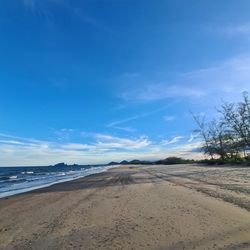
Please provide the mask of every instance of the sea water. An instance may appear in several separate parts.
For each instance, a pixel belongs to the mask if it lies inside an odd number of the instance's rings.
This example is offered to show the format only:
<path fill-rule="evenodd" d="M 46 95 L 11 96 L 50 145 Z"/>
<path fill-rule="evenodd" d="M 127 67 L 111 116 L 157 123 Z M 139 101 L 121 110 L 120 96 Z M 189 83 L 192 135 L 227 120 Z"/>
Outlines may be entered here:
<path fill-rule="evenodd" d="M 40 188 L 49 186 L 53 184 L 67 181 L 72 180 L 83 177 L 93 174 L 103 172 L 112 167 L 113 166 L 84 166 L 75 165 L 71 166 L 59 166 L 37 167 L 0 167 L 0 198 L 9 196 L 25 192 Z"/>

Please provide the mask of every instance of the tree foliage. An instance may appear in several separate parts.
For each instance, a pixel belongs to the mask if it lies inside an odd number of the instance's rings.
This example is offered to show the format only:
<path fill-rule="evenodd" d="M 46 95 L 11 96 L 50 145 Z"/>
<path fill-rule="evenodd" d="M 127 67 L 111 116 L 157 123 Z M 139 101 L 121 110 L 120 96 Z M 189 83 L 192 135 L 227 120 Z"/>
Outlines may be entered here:
<path fill-rule="evenodd" d="M 250 103 L 248 93 L 244 91 L 243 96 L 241 101 L 237 103 L 223 103 L 217 111 L 219 115 L 218 119 L 207 122 L 205 122 L 205 116 L 201 116 L 193 115 L 195 121 L 197 125 L 197 129 L 194 131 L 199 134 L 202 139 L 203 143 L 201 148 L 205 154 L 209 156 L 212 160 L 219 157 L 223 161 L 233 160 L 237 161 L 246 159 L 250 158 L 249 154 L 250 150 Z"/>

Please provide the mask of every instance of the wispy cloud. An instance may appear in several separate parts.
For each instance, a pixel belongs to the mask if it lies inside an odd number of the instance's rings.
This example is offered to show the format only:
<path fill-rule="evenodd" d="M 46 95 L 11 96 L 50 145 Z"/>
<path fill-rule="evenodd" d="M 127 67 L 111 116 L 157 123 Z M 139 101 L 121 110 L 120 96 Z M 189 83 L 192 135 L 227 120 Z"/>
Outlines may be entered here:
<path fill-rule="evenodd" d="M 120 98 L 130 103 L 139 102 L 145 103 L 149 102 L 174 99 L 187 100 L 198 100 L 196 101 L 204 100 L 207 102 L 212 98 L 219 98 L 238 99 L 241 92 L 250 90 L 250 55 L 248 54 L 243 55 L 237 56 L 213 63 L 207 67 L 197 69 L 192 71 L 175 73 L 171 80 L 162 77 L 161 83 L 155 83 L 151 79 L 150 81 L 154 83 L 145 84 L 138 83 L 136 88 L 134 85 L 126 85 L 126 89 L 122 91 L 119 95 Z"/>
<path fill-rule="evenodd" d="M 136 129 L 131 127 L 127 127 L 113 126 L 114 129 L 116 129 L 131 133 L 136 132 Z"/>
<path fill-rule="evenodd" d="M 27 138 L 16 136 L 15 136 L 8 134 L 4 133 L 0 133 L 0 139 L 6 141 L 17 143 L 32 144 L 30 145 L 37 144 L 46 144 L 49 142 L 45 140 L 39 140 L 32 138 Z"/>
<path fill-rule="evenodd" d="M 113 153 L 137 152 L 148 147 L 152 142 L 145 137 L 133 138 L 126 138 L 116 137 L 105 134 L 94 134 L 93 136 L 94 142 L 86 144 L 82 143 L 49 141 L 36 140 L 31 138 L 24 138 L 0 133 L 0 166 L 9 165 L 37 165 L 52 164 L 59 161 L 87 163 L 97 163 L 103 160 L 102 156 L 99 160 L 98 157 Z M 112 155 L 108 156 L 112 159 Z"/>
<path fill-rule="evenodd" d="M 77 143 L 69 143 L 61 145 L 61 148 L 65 149 L 74 150 L 93 150 L 96 148 L 94 147 L 96 146 L 92 145 Z"/>
<path fill-rule="evenodd" d="M 114 121 L 108 124 L 107 126 L 110 127 L 116 127 L 118 125 L 132 121 L 143 117 L 147 116 L 146 113 L 145 114 L 141 114 L 133 116 L 128 117 L 120 120 Z"/>
<path fill-rule="evenodd" d="M 189 138 L 188 141 L 188 143 L 190 143 L 197 139 L 199 136 L 200 135 L 196 134 L 192 133 Z"/>
<path fill-rule="evenodd" d="M 125 159 L 129 160 L 136 159 L 160 159 L 172 155 L 180 156 L 188 158 L 193 157 L 201 157 L 193 150 L 198 147 L 196 144 L 178 145 L 174 145 L 182 138 L 180 137 L 171 138 L 166 145 L 162 145 L 161 143 L 153 142 L 144 136 L 135 138 L 123 138 L 105 134 L 93 134 L 94 143 L 76 143 L 72 142 L 66 143 L 60 143 L 52 141 L 43 141 L 30 138 L 23 138 L 4 134 L 0 134 L 0 166 L 33 165 L 45 165 L 54 164 L 58 162 L 89 164 L 105 163 L 112 160 L 119 161 Z M 168 143 L 176 146 L 166 147 Z"/>
<path fill-rule="evenodd" d="M 141 101 L 143 102 L 160 100 L 169 98 L 182 97 L 192 98 L 195 97 L 195 98 L 204 96 L 205 94 L 202 90 L 197 88 L 191 87 L 187 87 L 183 85 L 175 85 L 169 86 L 169 84 L 160 83 L 158 84 L 154 83 L 146 86 L 141 89 L 141 88 L 130 90 L 126 92 L 124 92 L 119 96 L 124 99 L 130 101 Z"/>
<path fill-rule="evenodd" d="M 223 98 L 233 99 L 238 98 L 240 94 L 244 91 L 250 91 L 250 55 L 243 55 L 236 57 L 230 58 L 223 61 L 217 63 L 212 66 L 207 68 L 203 68 L 192 72 L 185 73 L 182 77 L 188 82 L 192 82 L 193 85 L 201 87 L 207 93 L 207 97 L 210 98 L 215 96 Z"/>
<path fill-rule="evenodd" d="M 110 135 L 98 134 L 96 136 L 98 140 L 96 145 L 98 148 L 113 149 L 119 149 L 128 150 L 139 149 L 144 148 L 150 145 L 152 143 L 145 137 L 141 137 L 138 139 L 131 139 L 115 137 Z"/>
<path fill-rule="evenodd" d="M 161 144 L 164 145 L 174 144 L 179 142 L 179 141 L 185 137 L 182 136 L 176 136 L 168 140 L 162 140 Z"/>
<path fill-rule="evenodd" d="M 116 127 L 118 125 L 123 124 L 128 122 L 133 121 L 138 119 L 147 117 L 160 112 L 165 110 L 172 106 L 172 105 L 176 103 L 176 101 L 173 101 L 162 107 L 152 110 L 148 112 L 146 112 L 132 116 L 119 120 L 115 121 L 112 122 L 107 125 L 109 127 Z"/>
<path fill-rule="evenodd" d="M 188 143 L 177 146 L 168 150 L 167 152 L 169 156 L 174 156 L 181 157 L 187 159 L 204 159 L 204 155 L 200 150 L 200 142 L 196 142 L 194 143 Z"/>
<path fill-rule="evenodd" d="M 51 129 L 55 136 L 56 136 L 57 140 L 62 141 L 69 140 L 71 136 L 75 131 L 74 129 L 69 128 L 55 129 L 53 128 Z"/>

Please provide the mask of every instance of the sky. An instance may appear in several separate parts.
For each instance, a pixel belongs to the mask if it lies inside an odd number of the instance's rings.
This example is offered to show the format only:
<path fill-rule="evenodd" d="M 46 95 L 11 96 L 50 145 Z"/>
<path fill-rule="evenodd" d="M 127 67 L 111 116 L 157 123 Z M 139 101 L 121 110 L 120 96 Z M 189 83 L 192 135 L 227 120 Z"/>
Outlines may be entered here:
<path fill-rule="evenodd" d="M 0 166 L 22 166 L 55 164 L 59 162 L 83 164 L 95 164 L 134 159 L 154 160 L 174 156 L 197 159 L 203 156 L 196 148 L 201 144 L 194 131 L 196 126 L 190 113 L 205 114 L 208 120 L 216 116 L 215 108 L 223 101 L 236 102 L 240 100 L 242 91 L 250 91 L 250 0 L 222 0 L 218 1 L 202 0 L 73 0 L 0 0 Z"/>

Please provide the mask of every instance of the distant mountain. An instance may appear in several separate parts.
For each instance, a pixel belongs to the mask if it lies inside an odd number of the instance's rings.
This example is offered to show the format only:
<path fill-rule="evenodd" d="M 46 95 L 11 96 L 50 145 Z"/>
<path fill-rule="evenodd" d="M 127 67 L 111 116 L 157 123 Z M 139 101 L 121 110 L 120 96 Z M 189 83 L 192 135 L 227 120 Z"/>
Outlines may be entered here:
<path fill-rule="evenodd" d="M 128 161 L 124 160 L 119 163 L 123 165 L 130 164 L 135 164 L 133 165 L 140 164 L 150 164 L 152 163 L 148 161 L 144 161 L 135 159 L 136 160 Z"/>
<path fill-rule="evenodd" d="M 155 162 L 155 164 L 171 165 L 174 164 L 186 164 L 195 162 L 192 160 L 188 160 L 177 157 L 168 157 L 168 158 L 161 160 Z"/>
<path fill-rule="evenodd" d="M 123 165 L 129 164 L 129 162 L 125 160 L 124 160 L 119 163 Z"/>
<path fill-rule="evenodd" d="M 53 166 L 55 167 L 64 167 L 69 166 L 63 162 L 62 163 L 58 163 Z"/>
<path fill-rule="evenodd" d="M 151 161 L 139 160 L 135 159 L 130 161 L 124 160 L 119 163 L 116 162 L 112 162 L 107 165 L 115 165 L 119 164 L 124 165 L 130 164 L 135 165 L 147 165 L 160 164 L 165 165 L 180 164 L 184 164 L 193 163 L 196 161 L 192 160 L 188 160 L 177 157 L 168 157 L 168 158 L 156 161 Z"/>
<path fill-rule="evenodd" d="M 113 162 L 111 162 L 106 165 L 119 165 L 119 163 L 117 162 L 111 161 Z"/>
<path fill-rule="evenodd" d="M 66 164 L 64 162 L 58 163 L 52 166 L 57 167 L 73 167 L 80 166 L 78 164 L 74 164 L 70 165 Z"/>
<path fill-rule="evenodd" d="M 127 164 L 136 165 L 147 165 L 160 164 L 164 165 L 179 164 L 184 164 L 193 163 L 196 161 L 192 160 L 188 160 L 177 157 L 168 157 L 168 158 L 161 160 L 155 161 L 151 161 L 141 160 L 135 159 L 130 161 L 124 160 L 120 162 L 118 162 L 112 161 L 107 164 L 103 164 L 103 166 L 108 166 L 125 165 L 129 165 Z M 56 167 L 69 167 L 84 166 L 82 167 L 90 166 L 94 166 L 96 165 L 82 165 L 74 164 L 70 165 L 66 164 L 63 162 L 53 165 L 53 166 Z M 96 166 L 101 166 L 99 165 L 101 164 L 97 165 Z"/>

